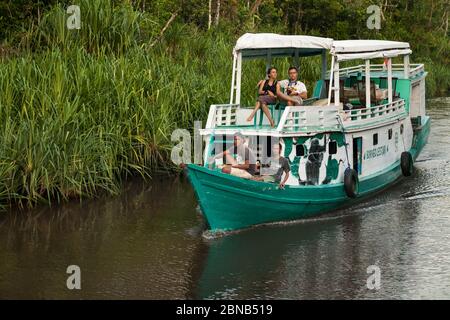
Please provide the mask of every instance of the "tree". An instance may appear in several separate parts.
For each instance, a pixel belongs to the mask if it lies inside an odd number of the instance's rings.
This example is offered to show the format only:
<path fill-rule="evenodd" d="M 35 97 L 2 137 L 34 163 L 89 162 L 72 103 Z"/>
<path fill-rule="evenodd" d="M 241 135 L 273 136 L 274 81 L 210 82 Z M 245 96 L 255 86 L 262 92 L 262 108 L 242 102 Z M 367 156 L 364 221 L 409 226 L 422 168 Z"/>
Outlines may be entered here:
<path fill-rule="evenodd" d="M 217 0 L 216 13 L 216 17 L 215 22 L 216 26 L 218 26 L 220 17 L 220 10 L 221 4 L 221 0 Z"/>
<path fill-rule="evenodd" d="M 208 16 L 208 31 L 211 27 L 212 19 L 212 0 L 209 0 Z"/>

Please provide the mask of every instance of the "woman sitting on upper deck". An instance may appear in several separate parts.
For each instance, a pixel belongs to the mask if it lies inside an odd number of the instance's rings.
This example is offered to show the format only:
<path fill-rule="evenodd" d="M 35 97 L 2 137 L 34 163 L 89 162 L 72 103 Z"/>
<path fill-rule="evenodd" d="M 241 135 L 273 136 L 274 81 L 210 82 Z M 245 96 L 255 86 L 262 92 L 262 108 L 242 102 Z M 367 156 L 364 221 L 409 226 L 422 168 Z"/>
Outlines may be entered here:
<path fill-rule="evenodd" d="M 252 121 L 257 111 L 261 108 L 268 119 L 271 127 L 274 127 L 275 125 L 268 107 L 269 104 L 275 104 L 277 101 L 277 97 L 289 102 L 293 105 L 297 102 L 294 98 L 282 93 L 279 82 L 277 80 L 277 69 L 273 67 L 269 68 L 267 73 L 268 79 L 262 80 L 258 83 L 259 88 L 258 92 L 259 96 L 254 109 L 250 115 L 247 119 L 248 122 Z"/>
<path fill-rule="evenodd" d="M 275 104 L 277 100 L 277 69 L 273 67 L 269 68 L 267 73 L 268 79 L 264 81 L 260 81 L 259 88 L 258 92 L 259 94 L 255 107 L 251 114 L 247 119 L 248 122 L 252 121 L 257 111 L 261 108 L 268 119 L 271 127 L 274 127 L 274 123 L 267 105 L 271 104 Z"/>

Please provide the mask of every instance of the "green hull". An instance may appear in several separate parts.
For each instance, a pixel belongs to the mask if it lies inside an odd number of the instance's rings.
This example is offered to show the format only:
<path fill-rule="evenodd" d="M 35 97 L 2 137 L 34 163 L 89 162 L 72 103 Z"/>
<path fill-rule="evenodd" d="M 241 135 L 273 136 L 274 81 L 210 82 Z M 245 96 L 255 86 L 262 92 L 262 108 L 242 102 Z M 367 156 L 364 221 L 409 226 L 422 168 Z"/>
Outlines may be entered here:
<path fill-rule="evenodd" d="M 233 176 L 192 164 L 188 165 L 188 176 L 197 196 L 199 204 L 211 230 L 215 231 L 222 230 L 227 231 L 245 228 L 254 225 L 274 222 L 295 220 L 309 217 L 348 205 L 361 198 L 387 187 L 401 176 L 400 161 L 374 175 L 359 179 L 359 193 L 357 199 L 351 199 L 346 196 L 343 184 L 334 184 L 314 186 L 288 186 L 282 191 L 274 184 L 241 179 Z M 431 122 L 426 118 L 421 128 L 415 135 L 411 153 L 415 159 L 427 141 Z"/>
<path fill-rule="evenodd" d="M 430 118 L 427 116 L 422 119 L 422 123 L 420 127 L 415 130 L 413 140 L 413 145 L 410 151 L 412 155 L 414 160 L 416 159 L 426 144 L 428 140 L 429 135 L 431 126 L 431 122 Z"/>

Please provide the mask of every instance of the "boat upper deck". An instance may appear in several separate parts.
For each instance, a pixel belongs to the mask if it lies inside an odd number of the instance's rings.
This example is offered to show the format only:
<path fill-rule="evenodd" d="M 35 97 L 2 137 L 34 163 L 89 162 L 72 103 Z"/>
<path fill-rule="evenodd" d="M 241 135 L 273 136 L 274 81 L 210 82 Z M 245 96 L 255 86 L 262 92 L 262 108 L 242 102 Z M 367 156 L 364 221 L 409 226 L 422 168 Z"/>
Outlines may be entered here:
<path fill-rule="evenodd" d="M 328 91 L 328 80 L 322 80 L 318 82 L 312 98 L 305 100 L 303 106 L 286 106 L 283 102 L 268 106 L 275 124 L 272 128 L 260 109 L 252 122 L 245 121 L 252 111 L 252 107 L 245 107 L 239 104 L 231 104 L 211 105 L 209 113 L 206 128 L 200 131 L 204 135 L 213 133 L 224 134 L 239 131 L 249 135 L 293 136 L 334 131 L 355 131 L 383 125 L 408 116 L 407 103 L 409 93 L 393 88 L 394 94 L 391 104 L 388 102 L 387 89 L 383 89 L 381 82 L 387 80 L 385 65 L 371 65 L 370 79 L 377 87 L 371 106 L 367 107 L 363 101 L 365 97 L 364 78 L 366 74 L 366 65 L 359 65 L 339 70 L 341 86 L 340 105 L 329 104 L 329 100 L 325 98 Z M 393 76 L 394 82 L 407 80 L 414 81 L 426 75 L 422 64 L 411 65 L 411 69 L 405 72 L 403 65 L 393 65 Z"/>
<path fill-rule="evenodd" d="M 407 116 L 408 114 L 405 108 L 405 101 L 402 99 L 398 99 L 390 103 L 364 108 L 345 110 L 339 107 L 310 105 L 302 106 L 287 106 L 275 105 L 271 106 L 271 112 L 276 123 L 276 127 L 271 127 L 262 113 L 258 113 L 252 122 L 247 122 L 247 118 L 253 109 L 228 104 L 222 105 L 212 105 L 209 112 L 206 128 L 201 130 L 201 135 L 214 134 L 225 134 L 239 131 L 248 135 L 294 136 L 299 135 L 307 135 L 314 133 L 337 131 L 344 131 L 348 132 L 361 130 L 386 124 Z M 322 100 L 314 100 L 319 103 Z"/>
<path fill-rule="evenodd" d="M 309 135 L 322 132 L 343 131 L 348 132 L 365 130 L 395 122 L 409 115 L 411 98 L 418 105 L 417 100 L 420 92 L 416 90 L 412 98 L 413 87 L 426 75 L 423 64 L 410 64 L 409 57 L 412 52 L 408 43 L 404 42 L 380 40 L 338 40 L 296 35 L 288 36 L 272 34 L 245 34 L 238 41 L 233 51 L 233 66 L 230 97 L 230 103 L 210 106 L 206 127 L 199 132 L 203 135 L 216 134 L 227 134 L 239 131 L 249 135 L 293 136 L 302 135 Z M 288 106 L 282 101 L 267 106 L 272 114 L 266 118 L 260 108 L 253 118 L 252 107 L 244 105 L 241 101 L 242 64 L 244 59 L 266 58 L 266 72 L 271 65 L 272 57 L 286 57 L 294 60 L 294 65 L 299 66 L 299 58 L 305 58 L 314 55 L 321 55 L 321 76 L 313 91 L 312 98 L 304 100 L 302 106 Z M 364 60 L 365 64 L 347 67 L 343 67 L 346 61 L 359 61 Z M 332 55 L 331 70 L 327 72 L 327 50 Z M 403 64 L 392 64 L 392 58 L 403 57 Z M 372 59 L 384 59 L 384 64 L 370 64 Z M 281 99 L 292 101 L 285 97 L 284 90 L 275 94 Z M 269 121 L 275 123 L 273 127 L 269 125 Z"/>

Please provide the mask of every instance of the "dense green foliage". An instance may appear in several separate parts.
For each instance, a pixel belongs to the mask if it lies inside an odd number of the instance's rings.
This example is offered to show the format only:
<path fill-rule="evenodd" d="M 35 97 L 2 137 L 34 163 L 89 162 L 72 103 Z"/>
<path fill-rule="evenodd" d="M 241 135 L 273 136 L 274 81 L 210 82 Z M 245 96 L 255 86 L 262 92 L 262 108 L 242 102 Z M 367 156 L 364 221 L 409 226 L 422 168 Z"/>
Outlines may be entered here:
<path fill-rule="evenodd" d="M 264 31 L 327 36 L 337 38 L 384 38 L 411 42 L 414 53 L 412 62 L 424 62 L 430 74 L 427 85 L 429 95 L 447 94 L 450 84 L 448 27 L 442 17 L 449 10 L 447 1 L 433 1 L 433 7 L 426 1 L 391 1 L 389 6 L 383 6 L 382 30 L 366 29 L 367 7 L 372 1 L 324 0 L 249 1 L 221 0 L 220 14 L 217 20 L 217 0 L 211 1 L 211 25 L 208 29 L 208 1 L 137 0 L 133 1 L 83 0 L 61 2 L 21 0 L 0 2 L 1 19 L 0 68 L 0 202 L 7 203 L 33 204 L 37 201 L 96 195 L 103 191 L 117 193 L 122 178 L 130 174 L 148 176 L 157 169 L 170 169 L 170 135 L 174 128 L 190 128 L 194 120 L 206 118 L 209 104 L 228 101 L 231 70 L 231 49 L 238 36 L 247 31 Z M 252 62 L 244 65 L 244 101 L 251 103 L 255 96 L 254 87 L 264 70 L 264 62 Z M 301 75 L 310 87 L 320 72 L 320 65 L 316 59 L 302 59 Z M 81 30 L 68 30 L 66 26 L 66 7 L 71 3 L 81 5 Z M 290 61 L 281 60 L 275 62 L 284 74 Z M 175 18 L 164 28 L 171 16 Z"/>

